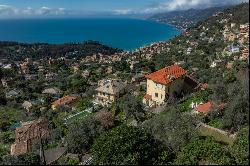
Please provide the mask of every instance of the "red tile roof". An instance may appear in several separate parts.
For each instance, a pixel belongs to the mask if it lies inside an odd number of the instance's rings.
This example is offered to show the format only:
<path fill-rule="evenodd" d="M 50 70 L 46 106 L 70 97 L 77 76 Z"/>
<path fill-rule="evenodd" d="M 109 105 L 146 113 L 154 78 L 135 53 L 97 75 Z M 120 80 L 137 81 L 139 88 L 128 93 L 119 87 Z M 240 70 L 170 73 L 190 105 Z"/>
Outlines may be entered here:
<path fill-rule="evenodd" d="M 152 96 L 147 94 L 143 97 L 147 100 L 152 100 Z"/>
<path fill-rule="evenodd" d="M 64 96 L 64 97 L 57 100 L 52 103 L 52 105 L 54 105 L 56 107 L 60 105 L 68 104 L 75 100 L 77 98 L 72 96 L 66 95 L 68 96 Z"/>
<path fill-rule="evenodd" d="M 149 74 L 145 76 L 146 78 L 154 81 L 155 82 L 162 84 L 168 84 L 172 82 L 174 80 L 186 74 L 188 72 L 186 71 L 177 65 L 171 65 L 173 66 L 169 66 L 159 70 L 153 73 Z M 170 78 L 172 77 L 173 79 Z"/>
<path fill-rule="evenodd" d="M 224 109 L 226 105 L 226 103 L 222 103 L 218 105 L 214 103 L 210 102 L 206 102 L 208 103 L 202 104 L 200 105 L 195 108 L 194 109 L 200 113 L 202 113 L 206 114 L 213 109 Z"/>
<path fill-rule="evenodd" d="M 213 104 L 210 102 L 206 102 L 208 103 L 202 104 L 200 105 L 195 108 L 195 110 L 201 113 L 207 114 L 213 107 Z"/>

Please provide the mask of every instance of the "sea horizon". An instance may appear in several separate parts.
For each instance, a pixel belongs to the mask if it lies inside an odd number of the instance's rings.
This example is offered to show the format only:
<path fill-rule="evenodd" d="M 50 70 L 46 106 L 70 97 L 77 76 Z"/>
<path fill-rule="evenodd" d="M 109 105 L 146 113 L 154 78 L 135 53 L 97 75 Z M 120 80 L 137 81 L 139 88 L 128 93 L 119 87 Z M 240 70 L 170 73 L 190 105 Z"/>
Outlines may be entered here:
<path fill-rule="evenodd" d="M 50 18 L 44 19 L 44 18 L 2 19 L 0 21 L 0 41 L 7 41 L 31 44 L 35 43 L 52 44 L 80 43 L 88 41 L 96 41 L 101 44 L 127 51 L 132 51 L 138 48 L 146 46 L 156 42 L 167 41 L 175 37 L 181 33 L 181 30 L 176 28 L 172 25 L 160 23 L 150 20 L 139 18 L 111 17 L 83 17 L 79 18 Z"/>

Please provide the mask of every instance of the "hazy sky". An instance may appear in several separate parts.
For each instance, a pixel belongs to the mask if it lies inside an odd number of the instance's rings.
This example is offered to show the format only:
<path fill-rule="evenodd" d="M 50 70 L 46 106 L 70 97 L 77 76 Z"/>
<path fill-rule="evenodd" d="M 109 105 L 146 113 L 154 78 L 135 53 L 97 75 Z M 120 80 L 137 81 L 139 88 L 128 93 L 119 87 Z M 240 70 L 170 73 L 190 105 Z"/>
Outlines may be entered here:
<path fill-rule="evenodd" d="M 139 14 L 155 13 L 157 12 L 179 10 L 183 10 L 191 8 L 202 8 L 214 6 L 220 6 L 225 5 L 236 4 L 242 2 L 250 1 L 248 0 L 0 0 L 0 18 L 5 18 L 20 17 L 18 18 L 27 17 L 45 17 L 58 16 L 62 17 L 65 16 L 69 17 L 78 16 L 93 15 L 112 14 L 116 15 Z"/>

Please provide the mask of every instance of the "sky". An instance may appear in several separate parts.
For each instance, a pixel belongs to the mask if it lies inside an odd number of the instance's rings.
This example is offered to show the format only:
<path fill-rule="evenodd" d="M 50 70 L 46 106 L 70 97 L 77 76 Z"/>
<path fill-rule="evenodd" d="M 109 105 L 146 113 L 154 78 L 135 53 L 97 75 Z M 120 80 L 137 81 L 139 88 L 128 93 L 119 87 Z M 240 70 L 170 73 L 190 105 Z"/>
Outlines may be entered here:
<path fill-rule="evenodd" d="M 192 8 L 205 8 L 215 6 L 219 6 L 237 4 L 243 2 L 247 2 L 250 0 L 0 0 L 0 18 L 14 18 L 37 17 L 76 17 L 96 15 L 117 15 L 146 14 L 156 13 L 160 12 L 180 10 L 184 10 Z"/>

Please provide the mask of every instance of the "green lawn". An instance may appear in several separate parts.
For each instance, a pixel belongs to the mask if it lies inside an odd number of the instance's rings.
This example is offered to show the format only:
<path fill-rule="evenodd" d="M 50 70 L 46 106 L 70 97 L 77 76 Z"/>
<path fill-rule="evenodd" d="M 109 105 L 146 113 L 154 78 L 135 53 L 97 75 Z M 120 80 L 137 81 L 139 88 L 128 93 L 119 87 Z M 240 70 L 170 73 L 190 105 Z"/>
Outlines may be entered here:
<path fill-rule="evenodd" d="M 192 102 L 194 103 L 198 103 L 198 104 L 202 102 L 205 102 L 200 98 L 196 98 L 198 97 L 191 96 L 191 97 L 182 102 L 177 105 L 177 108 L 182 112 L 186 112 L 192 110 L 191 106 Z"/>
<path fill-rule="evenodd" d="M 83 112 L 67 120 L 66 122 L 69 123 L 79 120 L 86 118 L 87 116 L 91 114 L 92 113 L 87 112 Z"/>
<path fill-rule="evenodd" d="M 210 120 L 212 121 L 208 122 L 208 125 L 216 128 L 222 128 L 223 124 L 222 120 L 220 119 L 213 119 L 215 120 Z"/>

